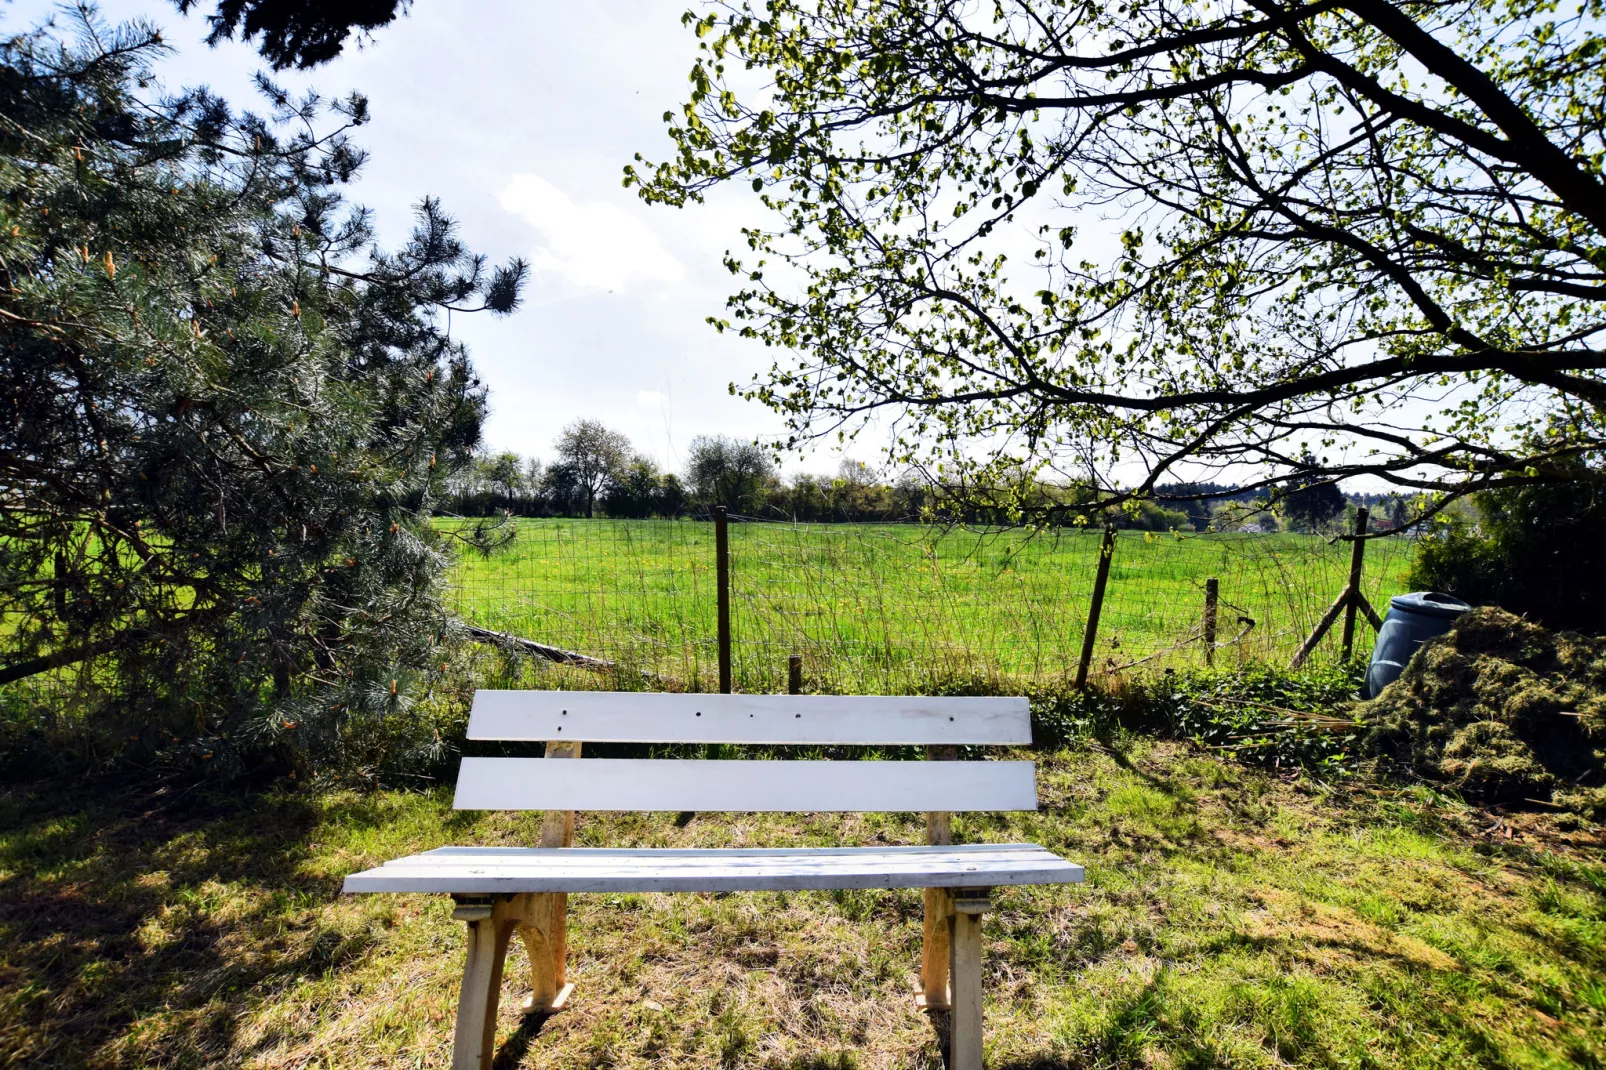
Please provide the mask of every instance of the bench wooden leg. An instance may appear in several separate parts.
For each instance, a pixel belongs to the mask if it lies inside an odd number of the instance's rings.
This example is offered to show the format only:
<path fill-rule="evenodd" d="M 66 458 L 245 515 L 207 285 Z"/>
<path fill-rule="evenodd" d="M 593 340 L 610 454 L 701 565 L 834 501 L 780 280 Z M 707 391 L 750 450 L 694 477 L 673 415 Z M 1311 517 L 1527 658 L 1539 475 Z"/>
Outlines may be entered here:
<path fill-rule="evenodd" d="M 524 1004 L 525 1013 L 552 1013 L 562 1008 L 574 989 L 566 980 L 566 893 L 542 893 L 522 896 L 520 919 L 518 931 L 524 940 L 531 966 L 531 994 Z"/>
<path fill-rule="evenodd" d="M 512 925 L 499 904 L 461 898 L 453 916 L 467 922 L 467 949 L 464 976 L 459 1000 L 452 1070 L 490 1070 L 495 1048 L 495 1033 L 503 968 Z"/>
<path fill-rule="evenodd" d="M 924 890 L 924 904 L 921 981 L 916 1000 L 917 1006 L 923 1009 L 946 1009 L 950 1006 L 949 990 L 950 934 L 952 909 L 952 892 L 947 889 L 928 888 Z"/>
<path fill-rule="evenodd" d="M 949 1070 L 982 1070 L 983 1033 L 981 951 L 981 916 L 990 906 L 986 890 L 961 889 L 955 895 L 953 912 L 950 916 L 951 989 Z"/>
<path fill-rule="evenodd" d="M 924 889 L 922 956 L 920 982 L 916 994 L 916 1006 L 922 1009 L 945 1009 L 950 1006 L 949 981 L 950 933 L 953 895 L 950 889 L 929 889 Z M 926 814 L 928 845 L 951 845 L 953 841 L 951 813 L 934 811 Z M 927 759 L 935 761 L 956 761 L 958 754 L 956 746 L 927 746 Z"/>
<path fill-rule="evenodd" d="M 551 1013 L 563 1008 L 572 993 L 574 986 L 566 981 L 566 933 L 567 893 L 539 893 L 518 896 L 521 928 L 532 967 L 532 993 L 523 1006 L 526 1013 Z M 540 844 L 541 848 L 569 848 L 573 843 L 575 816 L 574 811 L 547 811 L 543 816 Z M 582 746 L 580 742 L 552 740 L 546 742 L 546 759 L 580 758 Z"/>

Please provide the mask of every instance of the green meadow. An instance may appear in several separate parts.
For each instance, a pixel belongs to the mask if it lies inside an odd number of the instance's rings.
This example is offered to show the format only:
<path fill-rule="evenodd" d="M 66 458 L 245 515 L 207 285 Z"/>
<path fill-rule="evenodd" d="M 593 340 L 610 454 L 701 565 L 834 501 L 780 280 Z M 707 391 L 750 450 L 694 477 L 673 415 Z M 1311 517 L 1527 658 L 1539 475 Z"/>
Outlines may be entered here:
<path fill-rule="evenodd" d="M 733 666 L 738 687 L 756 691 L 783 687 L 788 655 L 801 654 L 810 690 L 897 692 L 979 677 L 1048 680 L 1074 674 L 1088 617 L 1101 534 L 1088 531 L 981 530 L 913 525 L 731 524 Z M 512 541 L 487 557 L 465 556 L 452 576 L 457 611 L 473 624 L 623 663 L 702 688 L 717 673 L 714 525 L 693 520 L 515 520 Z M 1204 663 L 1201 635 L 1207 579 L 1220 582 L 1216 663 L 1286 662 L 1346 582 L 1350 546 L 1303 534 L 1173 534 L 1129 531 L 1118 534 L 1095 650 L 1094 673 L 1107 676 Z M 1363 591 L 1381 614 L 1390 596 L 1402 592 L 1413 547 L 1400 539 L 1369 543 Z M 1318 656 L 1337 658 L 1337 629 Z M 1363 627 L 1357 646 L 1365 650 L 1372 633 Z"/>

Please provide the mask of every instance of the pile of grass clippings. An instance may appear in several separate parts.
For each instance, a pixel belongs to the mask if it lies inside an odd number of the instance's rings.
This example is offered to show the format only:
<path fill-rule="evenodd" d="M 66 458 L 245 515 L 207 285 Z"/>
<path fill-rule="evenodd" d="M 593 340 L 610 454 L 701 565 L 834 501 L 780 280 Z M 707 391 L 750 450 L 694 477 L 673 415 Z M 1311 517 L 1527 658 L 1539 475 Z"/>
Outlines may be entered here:
<path fill-rule="evenodd" d="M 1469 799 L 1490 802 L 1540 802 L 1559 806 L 1593 820 L 1606 819 L 1606 637 L 1591 638 L 1570 632 L 1553 632 L 1496 607 L 1480 607 L 1462 616 L 1450 632 L 1423 645 L 1398 679 L 1373 700 L 1357 707 L 1358 717 L 1367 724 L 1366 749 L 1422 778 L 1453 788 Z"/>

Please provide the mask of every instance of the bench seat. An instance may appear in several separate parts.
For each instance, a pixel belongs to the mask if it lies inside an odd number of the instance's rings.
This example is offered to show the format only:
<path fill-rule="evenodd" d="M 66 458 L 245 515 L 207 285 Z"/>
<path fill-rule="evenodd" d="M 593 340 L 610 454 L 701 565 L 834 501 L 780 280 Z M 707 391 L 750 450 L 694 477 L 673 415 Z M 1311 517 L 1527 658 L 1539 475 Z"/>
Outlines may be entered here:
<path fill-rule="evenodd" d="M 757 849 L 649 849 L 446 847 L 397 859 L 345 878 L 344 892 L 425 892 L 471 894 L 514 894 L 556 892 L 712 892 L 888 888 L 954 888 L 1082 882 L 1084 869 L 1034 844 L 978 844 L 951 846 L 912 846 Z"/>

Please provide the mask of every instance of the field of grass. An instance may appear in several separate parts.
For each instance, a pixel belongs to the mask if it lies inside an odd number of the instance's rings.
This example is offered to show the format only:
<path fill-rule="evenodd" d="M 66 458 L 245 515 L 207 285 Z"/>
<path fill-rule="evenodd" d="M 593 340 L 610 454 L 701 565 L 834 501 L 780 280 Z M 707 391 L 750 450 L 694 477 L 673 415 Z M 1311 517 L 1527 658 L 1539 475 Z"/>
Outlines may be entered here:
<path fill-rule="evenodd" d="M 756 691 L 784 689 L 787 655 L 802 653 L 810 686 L 822 690 L 899 692 L 979 675 L 1047 679 L 1074 674 L 1087 617 L 1100 536 L 1097 532 L 1037 533 L 929 528 L 913 525 L 801 525 L 732 523 L 733 656 L 738 687 Z M 705 687 L 716 674 L 714 526 L 693 521 L 519 520 L 514 541 L 488 558 L 467 558 L 453 577 L 460 614 L 481 626 L 619 661 Z M 1347 581 L 1349 546 L 1306 535 L 1178 535 L 1122 532 L 1117 541 L 1098 638 L 1096 669 L 1104 674 L 1203 661 L 1199 638 L 1207 578 L 1220 581 L 1219 660 L 1285 662 Z M 1364 590 L 1380 613 L 1402 586 L 1412 547 L 1401 540 L 1370 544 Z M 1337 641 L 1329 641 L 1322 657 L 1336 656 Z"/>
<path fill-rule="evenodd" d="M 1528 1068 L 1606 1066 L 1606 879 L 1601 842 L 1551 828 L 1542 816 L 1491 816 L 1434 796 L 1352 785 L 1336 791 L 1224 762 L 1179 744 L 1133 740 L 1040 754 L 1041 812 L 959 817 L 961 841 L 1036 840 L 1088 866 L 1083 887 L 1003 890 L 984 927 L 989 1068 L 1219 1067 Z M 447 1067 L 463 943 L 445 896 L 338 896 L 345 873 L 441 843 L 529 844 L 541 815 L 454 813 L 445 791 L 151 797 L 48 783 L 0 795 L 0 1067 Z M 545 1021 L 519 1019 L 519 959 L 509 963 L 499 1035 L 501 1068 L 940 1067 L 937 1033 L 909 998 L 918 963 L 919 893 L 915 892 L 574 896 L 570 904 L 572 1008 Z M 579 815 L 579 844 L 660 846 L 919 842 L 919 816 Z"/>

